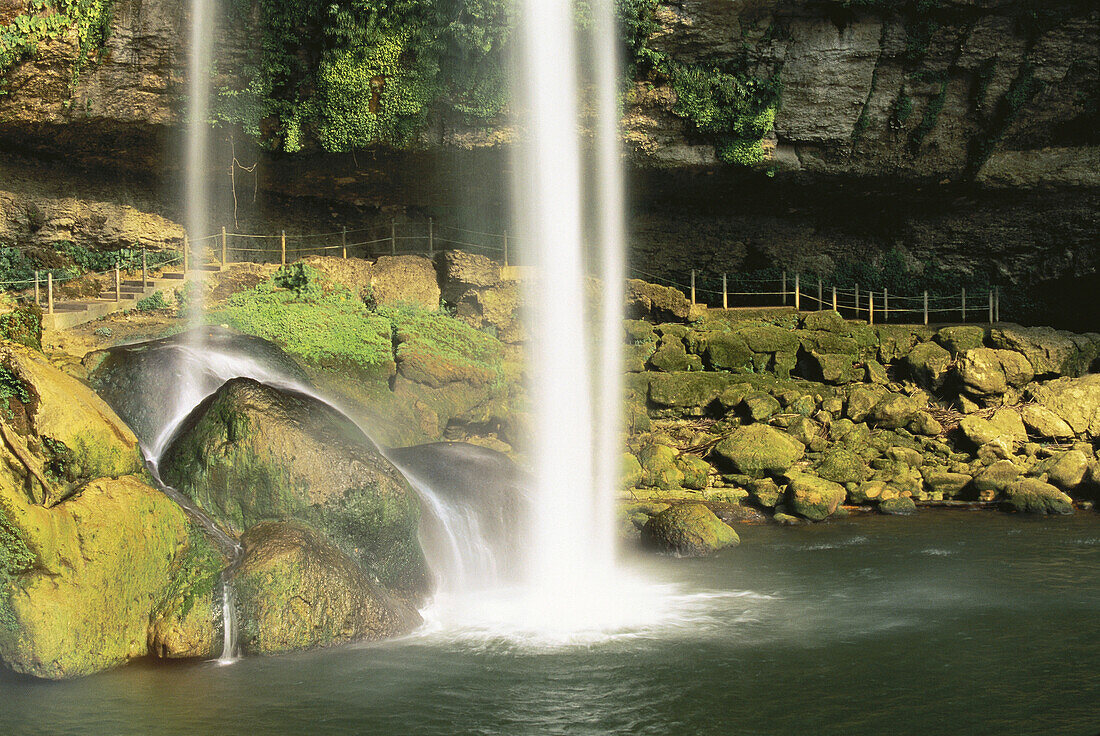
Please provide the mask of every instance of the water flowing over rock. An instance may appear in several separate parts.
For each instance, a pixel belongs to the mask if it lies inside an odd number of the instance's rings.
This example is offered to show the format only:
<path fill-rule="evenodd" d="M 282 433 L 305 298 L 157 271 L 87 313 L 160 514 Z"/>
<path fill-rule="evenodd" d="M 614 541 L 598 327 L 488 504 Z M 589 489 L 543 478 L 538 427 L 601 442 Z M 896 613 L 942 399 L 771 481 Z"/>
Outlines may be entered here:
<path fill-rule="evenodd" d="M 402 476 L 352 421 L 320 400 L 305 395 L 283 391 L 247 378 L 232 379 L 197 407 L 179 429 L 160 461 L 162 478 L 190 497 L 205 511 L 234 531 L 242 532 L 261 522 L 296 519 L 317 527 L 389 587 L 414 595 L 426 591 L 427 576 L 417 539 L 418 510 L 414 494 Z"/>

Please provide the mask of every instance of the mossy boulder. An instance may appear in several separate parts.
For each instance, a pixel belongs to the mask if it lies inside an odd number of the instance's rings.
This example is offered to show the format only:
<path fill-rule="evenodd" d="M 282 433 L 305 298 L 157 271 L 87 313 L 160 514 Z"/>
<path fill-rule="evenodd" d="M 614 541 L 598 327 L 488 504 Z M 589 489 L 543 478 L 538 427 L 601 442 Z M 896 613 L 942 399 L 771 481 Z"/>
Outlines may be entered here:
<path fill-rule="evenodd" d="M 641 537 L 644 545 L 658 551 L 684 557 L 698 557 L 710 555 L 724 548 L 739 544 L 739 537 L 733 529 L 719 519 L 709 508 L 702 504 L 678 504 L 652 517 L 643 527 Z"/>
<path fill-rule="evenodd" d="M 283 391 L 247 378 L 232 379 L 204 401 L 186 419 L 164 453 L 160 465 L 162 477 L 232 531 L 239 533 L 261 522 L 296 519 L 316 526 L 390 587 L 407 592 L 423 593 L 429 581 L 417 539 L 418 503 L 408 483 L 352 421 L 322 401 L 306 395 Z"/>
<path fill-rule="evenodd" d="M 675 462 L 683 475 L 682 486 L 687 489 L 696 490 L 703 490 L 707 488 L 711 466 L 700 457 L 693 455 L 680 455 Z"/>
<path fill-rule="evenodd" d="M 813 351 L 810 356 L 813 367 L 812 374 L 828 384 L 839 385 L 862 381 L 863 369 L 856 364 L 854 356 L 850 354 L 820 353 Z"/>
<path fill-rule="evenodd" d="M 906 360 L 910 373 L 915 380 L 925 386 L 934 390 L 938 390 L 944 385 L 953 362 L 951 353 L 935 342 L 925 342 L 914 347 L 906 356 Z"/>
<path fill-rule="evenodd" d="M 1005 490 L 1004 506 L 1007 509 L 1022 513 L 1064 515 L 1073 513 L 1072 499 L 1054 486 L 1034 478 L 1023 478 L 1009 485 Z"/>
<path fill-rule="evenodd" d="M 1021 418 L 1030 433 L 1040 438 L 1062 440 L 1074 437 L 1074 431 L 1067 422 L 1056 414 L 1049 408 L 1040 404 L 1028 404 L 1021 407 L 1020 412 Z"/>
<path fill-rule="evenodd" d="M 792 475 L 787 486 L 787 501 L 792 510 L 803 517 L 815 521 L 820 521 L 835 513 L 846 497 L 846 490 L 842 485 L 825 479 L 798 473 Z"/>
<path fill-rule="evenodd" d="M 1050 483 L 1063 490 L 1068 491 L 1076 489 L 1088 478 L 1090 470 L 1090 460 L 1082 450 L 1069 450 L 1046 459 L 1037 465 L 1032 471 L 1031 475 L 1046 475 Z"/>
<path fill-rule="evenodd" d="M 1087 372 L 1095 359 L 1100 348 L 1094 341 L 1047 327 L 1024 327 L 1010 325 L 990 329 L 989 343 L 994 347 L 1020 353 L 1025 357 L 1036 375 L 1077 377 Z"/>
<path fill-rule="evenodd" d="M 935 335 L 935 341 L 950 352 L 956 354 L 983 347 L 985 337 L 985 328 L 975 325 L 957 325 L 941 328 Z"/>
<path fill-rule="evenodd" d="M 912 422 L 921 406 L 915 399 L 900 394 L 888 393 L 877 402 L 866 415 L 865 420 L 875 426 L 881 428 L 894 430 L 906 427 Z"/>
<path fill-rule="evenodd" d="M 627 283 L 626 298 L 627 316 L 632 318 L 647 319 L 654 322 L 677 321 L 686 321 L 690 312 L 691 304 L 684 294 L 677 289 L 653 284 L 637 279 L 629 279 Z"/>
<path fill-rule="evenodd" d="M 698 371 L 702 369 L 702 361 L 699 356 L 687 353 L 682 340 L 663 338 L 656 351 L 649 357 L 648 366 L 653 370 L 671 373 L 685 371 Z"/>
<path fill-rule="evenodd" d="M 833 446 L 822 458 L 814 470 L 821 478 L 841 484 L 850 483 L 858 483 L 867 478 L 869 471 L 867 463 L 859 454 L 840 446 Z"/>
<path fill-rule="evenodd" d="M 924 483 L 931 493 L 938 494 L 943 498 L 953 498 L 959 495 L 972 481 L 972 476 L 965 473 L 958 473 L 939 468 L 927 468 L 922 471 Z"/>
<path fill-rule="evenodd" d="M 631 453 L 623 453 L 620 464 L 619 487 L 625 489 L 634 488 L 640 484 L 644 476 L 644 471 L 637 457 Z"/>
<path fill-rule="evenodd" d="M 679 372 L 681 373 L 655 374 L 649 378 L 649 400 L 658 406 L 676 409 L 680 413 L 687 415 L 702 416 L 723 390 L 732 384 L 731 377 L 709 372 Z"/>
<path fill-rule="evenodd" d="M 964 417 L 959 424 L 959 429 L 967 439 L 975 446 L 980 446 L 1001 440 L 1009 447 L 1014 443 L 1024 443 L 1027 438 L 1026 429 L 1018 412 L 1011 408 L 1005 407 L 998 410 L 988 419 L 973 415 Z"/>
<path fill-rule="evenodd" d="M 1065 422 L 1075 435 L 1088 439 L 1100 439 L 1100 374 L 1091 374 L 1080 378 L 1061 378 L 1030 386 L 1029 391 L 1034 399 L 1043 407 Z"/>
<path fill-rule="evenodd" d="M 190 524 L 182 510 L 166 496 L 134 476 L 90 481 L 79 494 L 51 508 L 29 503 L 24 494 L 6 483 L 0 485 L 0 660 L 15 671 L 42 678 L 57 679 L 85 676 L 150 654 L 150 622 L 169 594 L 182 557 L 192 543 Z"/>
<path fill-rule="evenodd" d="M 438 279 L 441 285 L 442 298 L 450 304 L 456 304 L 468 290 L 481 287 L 491 287 L 501 282 L 501 265 L 486 256 L 462 250 L 447 250 L 438 256 L 437 263 Z"/>
<path fill-rule="evenodd" d="M 908 515 L 916 513 L 917 509 L 916 505 L 911 497 L 899 497 L 880 501 L 877 508 L 880 513 L 891 515 Z"/>
<path fill-rule="evenodd" d="M 241 650 L 248 654 L 270 654 L 329 646 L 348 642 L 377 640 L 406 633 L 420 624 L 420 617 L 412 607 L 400 601 L 372 582 L 355 561 L 323 536 L 306 526 L 291 522 L 267 522 L 252 528 L 241 539 L 244 555 L 232 578 L 238 614 Z"/>
<path fill-rule="evenodd" d="M 797 335 L 791 330 L 769 324 L 754 324 L 737 329 L 735 333 L 743 339 L 749 348 L 755 353 L 775 354 L 780 353 L 793 355 L 797 353 L 800 343 Z"/>
<path fill-rule="evenodd" d="M 740 403 L 740 407 L 746 416 L 757 422 L 767 419 L 780 411 L 781 405 L 772 395 L 762 391 L 754 390 L 747 393 Z"/>
<path fill-rule="evenodd" d="M 975 475 L 973 479 L 973 487 L 980 500 L 991 500 L 1003 494 L 1006 488 L 1017 481 L 1022 473 L 1022 469 L 1008 460 L 1000 460 L 993 463 Z"/>
<path fill-rule="evenodd" d="M 854 422 L 861 422 L 865 420 L 871 411 L 888 393 L 886 387 L 875 385 L 858 385 L 851 388 L 849 392 L 845 411 L 847 418 Z"/>
<path fill-rule="evenodd" d="M 805 313 L 801 319 L 801 327 L 806 330 L 819 330 L 840 335 L 848 335 L 852 332 L 849 323 L 834 309 Z"/>
<path fill-rule="evenodd" d="M 640 449 L 637 456 L 642 470 L 641 485 L 666 490 L 672 490 L 682 487 L 685 475 L 678 462 L 678 452 L 673 448 L 664 444 L 648 443 Z"/>
<path fill-rule="evenodd" d="M 708 366 L 713 370 L 724 370 L 734 372 L 750 370 L 754 354 L 743 337 L 732 333 L 724 332 L 717 332 L 709 334 L 704 355 Z"/>
<path fill-rule="evenodd" d="M 786 433 L 764 424 L 752 424 L 735 430 L 715 447 L 714 451 L 717 455 L 731 464 L 736 472 L 755 477 L 783 474 L 804 456 L 805 446 Z"/>
<path fill-rule="evenodd" d="M 191 526 L 187 548 L 176 557 L 170 570 L 169 584 L 162 600 L 151 616 L 148 641 L 151 654 L 164 659 L 208 658 L 220 654 L 221 638 L 218 631 L 217 620 L 221 615 L 221 601 L 216 597 L 222 571 L 230 563 L 227 558 L 198 527 Z"/>

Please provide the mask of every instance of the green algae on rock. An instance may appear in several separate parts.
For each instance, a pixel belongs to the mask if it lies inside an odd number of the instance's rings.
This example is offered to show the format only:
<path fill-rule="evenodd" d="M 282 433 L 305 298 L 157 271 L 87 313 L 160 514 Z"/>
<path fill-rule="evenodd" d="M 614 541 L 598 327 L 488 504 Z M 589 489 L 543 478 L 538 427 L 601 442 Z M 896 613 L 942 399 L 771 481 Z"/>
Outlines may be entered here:
<path fill-rule="evenodd" d="M 710 555 L 724 548 L 739 544 L 739 538 L 735 531 L 719 519 L 706 505 L 686 503 L 675 505 L 649 519 L 642 528 L 642 542 L 649 548 L 683 557 L 693 557 Z"/>
<path fill-rule="evenodd" d="M 804 446 L 787 434 L 765 424 L 753 424 L 734 430 L 730 435 L 715 446 L 714 452 L 731 464 L 737 472 L 757 477 L 784 473 L 804 455 Z"/>
<path fill-rule="evenodd" d="M 265 522 L 254 527 L 243 535 L 244 556 L 232 579 L 240 615 L 241 644 L 244 652 L 250 654 L 269 654 L 315 648 L 356 641 L 375 640 L 406 633 L 420 623 L 420 617 L 411 606 L 395 598 L 371 580 L 354 560 L 316 531 L 295 522 Z"/>
<path fill-rule="evenodd" d="M 820 521 L 835 513 L 846 497 L 845 487 L 837 483 L 805 474 L 797 473 L 792 476 L 787 487 L 787 499 L 791 509 L 801 516 L 814 521 Z"/>
<path fill-rule="evenodd" d="M 282 391 L 242 377 L 228 382 L 193 411 L 167 448 L 160 464 L 164 480 L 195 500 L 201 508 L 234 531 L 241 532 L 260 522 L 295 519 L 317 526 L 388 586 L 416 594 L 426 591 L 427 574 L 417 539 L 418 508 L 415 496 L 405 480 L 352 421 L 328 405 L 312 397 Z"/>

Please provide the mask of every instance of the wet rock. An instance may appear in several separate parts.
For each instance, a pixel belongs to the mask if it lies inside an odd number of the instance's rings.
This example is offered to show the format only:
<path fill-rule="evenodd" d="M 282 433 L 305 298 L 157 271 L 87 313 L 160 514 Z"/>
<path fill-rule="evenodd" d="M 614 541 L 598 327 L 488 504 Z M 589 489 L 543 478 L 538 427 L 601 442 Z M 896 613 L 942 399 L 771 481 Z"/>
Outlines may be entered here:
<path fill-rule="evenodd" d="M 693 490 L 702 490 L 707 488 L 709 475 L 711 467 L 706 461 L 696 455 L 680 455 L 676 460 L 676 465 L 684 476 L 681 485 L 685 488 Z"/>
<path fill-rule="evenodd" d="M 486 256 L 461 250 L 447 250 L 438 257 L 439 267 L 439 280 L 442 285 L 442 298 L 450 304 L 454 304 L 471 288 L 494 286 L 501 281 L 501 269 L 499 264 Z"/>
<path fill-rule="evenodd" d="M 716 454 L 731 464 L 737 472 L 752 476 L 776 475 L 784 473 L 802 457 L 805 449 L 803 445 L 785 433 L 763 424 L 754 424 L 739 428 L 714 448 Z"/>
<path fill-rule="evenodd" d="M 878 506 L 878 512 L 890 515 L 908 515 L 916 513 L 917 510 L 916 505 L 912 498 L 906 497 L 900 497 L 881 501 Z"/>
<path fill-rule="evenodd" d="M 782 496 L 782 491 L 773 479 L 769 478 L 762 479 L 756 479 L 748 483 L 747 487 L 752 497 L 762 506 L 768 508 L 774 508 Z"/>
<path fill-rule="evenodd" d="M 704 504 L 679 504 L 651 518 L 642 529 L 642 541 L 645 546 L 655 550 L 683 557 L 697 557 L 710 555 L 724 548 L 739 544 L 739 538 L 735 531 L 722 521 Z"/>
<path fill-rule="evenodd" d="M 200 404 L 186 419 L 164 453 L 160 464 L 162 476 L 225 526 L 239 533 L 261 522 L 297 519 L 321 530 L 391 588 L 418 594 L 427 590 L 428 576 L 417 539 L 418 501 L 403 477 L 351 420 L 323 402 L 308 396 L 284 391 L 244 378 L 231 380 Z"/>
<path fill-rule="evenodd" d="M 1073 513 L 1072 500 L 1066 495 L 1053 486 L 1034 478 L 1023 478 L 1006 487 L 1004 504 L 1006 508 L 1021 513 L 1044 514 L 1055 514 L 1064 515 Z"/>
<path fill-rule="evenodd" d="M 944 384 L 952 364 L 952 356 L 947 350 L 934 342 L 927 342 L 918 345 L 912 349 L 906 357 L 906 361 L 912 376 L 921 384 L 934 390 L 940 389 Z"/>
<path fill-rule="evenodd" d="M 687 320 L 690 310 L 690 301 L 677 289 L 649 283 L 636 279 L 629 279 L 627 283 L 626 301 L 628 318 L 647 319 L 654 322 L 683 321 Z"/>
<path fill-rule="evenodd" d="M 232 576 L 239 611 L 240 645 L 246 654 L 270 654 L 328 646 L 355 641 L 371 641 L 408 633 L 420 623 L 420 617 L 412 607 L 396 599 L 371 581 L 354 560 L 316 531 L 298 523 L 268 522 L 253 527 L 240 539 L 245 550 L 243 560 Z"/>
<path fill-rule="evenodd" d="M 815 521 L 823 520 L 835 512 L 846 496 L 845 488 L 840 484 L 805 474 L 793 474 L 787 487 L 787 500 L 794 512 L 808 519 Z"/>

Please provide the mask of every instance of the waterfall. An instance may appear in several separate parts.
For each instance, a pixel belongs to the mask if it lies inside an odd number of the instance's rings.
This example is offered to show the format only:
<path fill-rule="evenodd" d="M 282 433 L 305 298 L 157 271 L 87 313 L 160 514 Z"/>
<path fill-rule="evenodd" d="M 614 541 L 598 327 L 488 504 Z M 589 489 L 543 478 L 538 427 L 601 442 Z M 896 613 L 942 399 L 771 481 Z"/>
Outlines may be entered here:
<path fill-rule="evenodd" d="M 529 354 L 534 430 L 535 511 L 530 518 L 525 624 L 537 630 L 566 632 L 613 624 L 618 614 L 610 598 L 617 578 L 614 555 L 614 493 L 620 455 L 618 422 L 621 410 L 620 359 L 623 263 L 622 220 L 623 197 L 618 146 L 618 36 L 612 0 L 593 2 L 597 35 L 591 46 L 596 69 L 584 72 L 597 83 L 596 166 L 586 166 L 580 134 L 579 52 L 571 0 L 523 0 L 519 20 L 521 59 L 515 97 L 523 114 L 514 198 L 524 251 L 536 271 L 528 297 L 533 308 Z M 599 266 L 603 292 L 598 331 L 591 328 L 593 314 L 588 313 L 583 208 L 586 181 L 598 197 Z"/>

